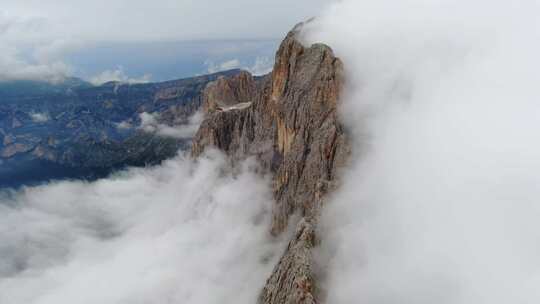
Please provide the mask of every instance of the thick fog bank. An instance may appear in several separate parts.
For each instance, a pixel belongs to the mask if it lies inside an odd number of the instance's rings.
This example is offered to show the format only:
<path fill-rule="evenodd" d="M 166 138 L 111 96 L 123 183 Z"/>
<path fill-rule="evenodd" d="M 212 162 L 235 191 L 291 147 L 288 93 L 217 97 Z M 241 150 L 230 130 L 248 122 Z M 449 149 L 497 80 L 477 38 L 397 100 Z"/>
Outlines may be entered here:
<path fill-rule="evenodd" d="M 324 288 L 328 295 L 326 303 L 446 303 L 453 304 L 492 303 L 538 303 L 540 299 L 540 119 L 540 32 L 539 5 L 537 1 L 453 1 L 389 0 L 363 1 L 349 0 L 335 5 L 322 17 L 309 26 L 306 36 L 308 42 L 322 41 L 332 46 L 345 63 L 347 79 L 342 115 L 355 144 L 355 159 L 344 177 L 344 184 L 325 209 L 321 229 L 323 243 L 319 253 L 323 262 L 329 260 Z"/>
<path fill-rule="evenodd" d="M 123 303 L 253 303 L 283 248 L 283 244 L 278 240 L 270 239 L 268 231 L 272 198 L 269 188 L 269 180 L 253 173 L 254 163 L 247 162 L 234 176 L 228 171 L 223 155 L 212 153 L 196 162 L 181 156 L 150 169 L 134 169 L 110 178 L 91 183 L 63 182 L 27 189 L 13 193 L 3 193 L 0 199 L 0 304 Z"/>

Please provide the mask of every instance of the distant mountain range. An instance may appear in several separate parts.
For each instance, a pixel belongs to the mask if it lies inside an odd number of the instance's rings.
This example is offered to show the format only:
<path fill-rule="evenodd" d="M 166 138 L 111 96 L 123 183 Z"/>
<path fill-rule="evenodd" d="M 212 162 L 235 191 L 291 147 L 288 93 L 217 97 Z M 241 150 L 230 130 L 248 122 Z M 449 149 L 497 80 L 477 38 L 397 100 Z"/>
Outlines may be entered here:
<path fill-rule="evenodd" d="M 88 46 L 82 49 L 74 50 L 66 55 L 65 61 L 73 69 L 73 73 L 84 79 L 92 79 L 105 71 L 112 71 L 119 70 L 125 72 L 127 78 L 140 78 L 146 75 L 150 75 L 152 81 L 161 81 L 217 72 L 216 67 L 221 70 L 239 68 L 248 69 L 257 74 L 262 70 L 268 70 L 272 68 L 275 48 L 279 45 L 280 39 L 260 40 L 247 40 L 213 40 L 162 42 L 158 41 L 130 43 L 124 42 L 111 42 Z M 229 62 L 222 69 L 221 64 Z"/>
<path fill-rule="evenodd" d="M 18 102 L 18 98 L 31 98 L 47 96 L 54 94 L 61 94 L 66 93 L 70 90 L 89 88 L 93 87 L 91 84 L 81 79 L 72 77 L 73 78 L 67 78 L 58 83 L 41 81 L 27 80 L 8 81 L 0 82 L 0 104 Z"/>
<path fill-rule="evenodd" d="M 97 87 L 77 78 L 69 78 L 59 84 L 31 81 L 16 81 L 0 83 L 0 188 L 34 184 L 54 179 L 73 178 L 95 179 L 106 175 L 117 169 L 129 166 L 141 166 L 157 163 L 176 154 L 179 148 L 186 147 L 191 142 L 188 138 L 162 135 L 153 129 L 141 129 L 141 113 L 147 113 L 157 124 L 172 127 L 186 124 L 188 120 L 199 108 L 202 102 L 202 92 L 208 83 L 222 76 L 237 75 L 238 69 L 208 75 L 156 83 L 134 84 L 110 82 Z"/>

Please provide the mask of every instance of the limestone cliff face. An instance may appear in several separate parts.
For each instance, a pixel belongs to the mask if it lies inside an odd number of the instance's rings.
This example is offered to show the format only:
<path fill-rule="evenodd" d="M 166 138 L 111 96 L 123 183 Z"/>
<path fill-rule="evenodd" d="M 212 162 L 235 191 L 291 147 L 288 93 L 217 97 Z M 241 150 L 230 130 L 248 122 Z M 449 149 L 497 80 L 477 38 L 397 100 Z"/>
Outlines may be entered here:
<path fill-rule="evenodd" d="M 337 170 L 346 162 L 349 152 L 349 146 L 342 126 L 339 122 L 337 114 L 338 101 L 343 81 L 343 69 L 341 61 L 335 57 L 331 49 L 320 43 L 305 48 L 296 38 L 303 25 L 299 25 L 288 34 L 277 52 L 274 69 L 271 75 L 256 80 L 246 73 L 230 78 L 222 78 L 207 87 L 205 92 L 206 116 L 193 142 L 192 153 L 196 158 L 209 146 L 213 146 L 227 153 L 233 162 L 249 156 L 256 156 L 264 168 L 273 173 L 275 203 L 270 231 L 274 235 L 281 234 L 289 224 L 296 225 L 296 232 L 283 256 L 261 292 L 259 303 L 316 303 L 318 294 L 311 252 L 317 241 L 315 230 L 318 215 L 326 193 L 334 187 Z M 299 223 L 289 223 L 291 214 L 300 214 Z"/>
<path fill-rule="evenodd" d="M 247 72 L 240 72 L 239 74 L 229 78 L 221 77 L 207 86 L 203 94 L 203 111 L 208 112 L 212 112 L 219 108 L 228 107 L 238 103 L 252 102 L 251 101 L 255 94 L 256 86 L 255 82 L 251 74 Z"/>

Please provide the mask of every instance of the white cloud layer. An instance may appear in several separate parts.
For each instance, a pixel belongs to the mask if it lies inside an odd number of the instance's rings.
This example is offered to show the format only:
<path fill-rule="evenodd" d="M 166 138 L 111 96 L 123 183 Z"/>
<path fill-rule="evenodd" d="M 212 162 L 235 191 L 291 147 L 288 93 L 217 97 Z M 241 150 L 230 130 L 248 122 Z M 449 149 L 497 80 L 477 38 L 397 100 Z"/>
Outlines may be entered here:
<path fill-rule="evenodd" d="M 325 210 L 322 231 L 323 245 L 320 253 L 323 265 L 328 263 L 326 288 L 328 293 L 327 303 L 436 303 L 459 304 L 482 303 L 538 303 L 540 299 L 540 203 L 540 143 L 538 133 L 540 126 L 539 56 L 540 52 L 538 6 L 535 1 L 438 1 L 404 0 L 350 1 L 336 5 L 309 29 L 306 40 L 328 42 L 345 62 L 347 85 L 342 114 L 354 140 L 356 160 L 345 176 L 343 186 Z"/>
<path fill-rule="evenodd" d="M 230 174 L 223 156 L 217 153 L 211 153 L 197 162 L 181 156 L 152 169 L 134 169 L 93 183 L 75 182 L 61 182 L 39 187 L 27 188 L 15 193 L 4 193 L 0 199 L 0 302 L 6 304 L 30 304 L 97 303 L 110 304 L 133 303 L 255 303 L 259 291 L 283 249 L 283 242 L 271 238 L 267 232 L 272 197 L 268 180 L 254 173 L 252 163 L 245 163 L 234 176 Z"/>

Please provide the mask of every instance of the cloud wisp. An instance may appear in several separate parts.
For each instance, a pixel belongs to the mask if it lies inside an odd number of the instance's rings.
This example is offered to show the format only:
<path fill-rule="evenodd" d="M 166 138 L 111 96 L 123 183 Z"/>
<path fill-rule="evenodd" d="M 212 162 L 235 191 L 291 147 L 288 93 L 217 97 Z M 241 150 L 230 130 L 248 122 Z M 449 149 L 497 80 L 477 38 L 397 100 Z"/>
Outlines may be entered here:
<path fill-rule="evenodd" d="M 43 123 L 49 121 L 50 119 L 50 117 L 48 113 L 45 113 L 34 112 L 30 113 L 30 118 L 31 118 L 33 122 L 39 123 Z"/>
<path fill-rule="evenodd" d="M 208 60 L 204 63 L 207 68 L 206 73 L 214 73 L 234 69 L 241 69 L 247 71 L 256 76 L 259 76 L 267 74 L 271 72 L 273 68 L 274 62 L 268 57 L 256 57 L 252 65 L 247 64 L 243 64 L 239 59 L 233 59 L 224 61 L 216 64 L 214 61 Z"/>
<path fill-rule="evenodd" d="M 540 299 L 537 286 L 540 281 L 540 205 L 538 201 L 540 194 L 540 143 L 538 133 L 540 129 L 540 94 L 537 88 L 540 78 L 538 53 L 540 49 L 537 7 L 533 1 L 518 1 L 511 4 L 498 1 L 351 1 L 337 4 L 307 30 L 306 41 L 329 43 L 345 63 L 347 79 L 342 116 L 352 136 L 356 154 L 352 166 L 345 175 L 343 186 L 328 205 L 322 223 L 323 244 L 319 253 L 324 263 L 328 263 L 326 288 L 329 303 L 440 303 L 457 304 L 480 303 L 537 303 Z"/>
<path fill-rule="evenodd" d="M 141 77 L 137 78 L 129 77 L 125 72 L 123 67 L 120 66 L 115 69 L 111 70 L 106 70 L 97 75 L 91 77 L 90 82 L 95 85 L 101 85 L 108 82 L 117 82 L 131 84 L 148 83 L 152 78 L 150 74 L 146 74 Z"/>
<path fill-rule="evenodd" d="M 205 115 L 200 111 L 199 111 L 188 118 L 186 123 L 173 126 L 165 124 L 159 122 L 159 113 L 150 113 L 144 112 L 139 115 L 141 122 L 137 129 L 143 130 L 145 132 L 155 134 L 164 137 L 170 137 L 180 139 L 189 139 L 194 137 Z M 120 128 L 126 128 L 127 126 L 124 121 L 117 126 Z"/>
<path fill-rule="evenodd" d="M 253 173 L 253 163 L 247 162 L 232 176 L 223 156 L 215 151 L 195 162 L 181 155 L 155 168 L 133 169 L 96 182 L 60 182 L 3 194 L 0 199 L 0 254 L 0 302 L 8 304 L 91 303 L 253 303 L 284 246 L 279 240 L 271 239 L 267 233 L 270 205 L 272 201 L 269 180 Z"/>
<path fill-rule="evenodd" d="M 208 67 L 207 72 L 208 73 L 214 73 L 228 70 L 241 68 L 241 64 L 239 60 L 237 59 L 230 59 L 232 60 L 227 60 L 221 63 L 217 64 L 215 62 L 211 61 L 206 61 L 204 64 Z"/>

